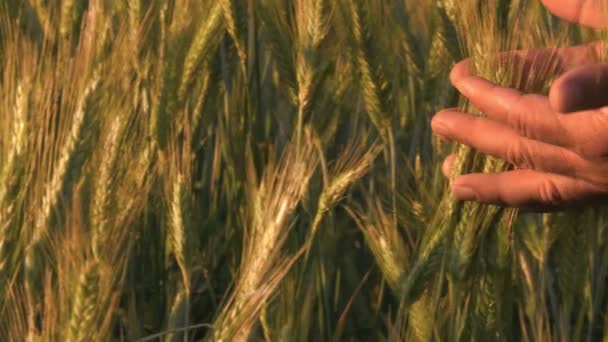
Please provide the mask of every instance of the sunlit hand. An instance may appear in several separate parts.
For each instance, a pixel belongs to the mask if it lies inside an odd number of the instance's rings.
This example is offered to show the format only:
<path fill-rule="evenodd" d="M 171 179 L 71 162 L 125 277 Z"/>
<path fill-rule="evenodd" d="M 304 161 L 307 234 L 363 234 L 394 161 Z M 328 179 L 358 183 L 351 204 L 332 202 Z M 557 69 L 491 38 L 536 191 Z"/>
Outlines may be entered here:
<path fill-rule="evenodd" d="M 605 0 L 541 0 L 548 10 L 560 17 L 566 20 L 577 23 L 598 28 L 608 27 L 608 20 L 605 13 L 608 9 L 608 2 Z"/>
<path fill-rule="evenodd" d="M 501 87 L 470 73 L 467 61 L 459 63 L 453 70 L 450 77 L 454 85 L 476 108 L 485 113 L 486 117 L 477 117 L 452 109 L 442 111 L 433 118 L 432 125 L 433 131 L 440 137 L 468 145 L 483 153 L 506 160 L 515 166 L 515 171 L 492 174 L 471 174 L 458 177 L 452 184 L 455 197 L 461 200 L 468 200 L 538 210 L 551 210 L 577 205 L 582 205 L 608 198 L 608 107 L 602 107 L 608 105 L 608 64 L 598 64 L 604 47 L 598 44 L 557 50 L 539 50 L 531 52 L 513 52 L 529 63 L 537 63 L 546 57 L 559 55 L 561 77 L 552 85 L 549 97 L 533 94 L 523 94 L 515 90 Z M 452 158 L 448 158 L 444 164 L 444 174 L 449 172 Z"/>

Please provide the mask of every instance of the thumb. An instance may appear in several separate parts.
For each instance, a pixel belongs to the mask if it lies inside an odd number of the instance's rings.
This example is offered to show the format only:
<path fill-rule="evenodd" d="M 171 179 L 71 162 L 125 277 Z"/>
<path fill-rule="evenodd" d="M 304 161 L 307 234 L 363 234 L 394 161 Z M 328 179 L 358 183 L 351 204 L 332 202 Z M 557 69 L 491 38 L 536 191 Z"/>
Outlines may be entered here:
<path fill-rule="evenodd" d="M 549 96 L 550 102 L 552 109 L 558 112 L 566 113 L 599 108 L 608 105 L 608 64 L 593 64 L 576 68 L 565 73 L 557 80 L 552 84 Z"/>

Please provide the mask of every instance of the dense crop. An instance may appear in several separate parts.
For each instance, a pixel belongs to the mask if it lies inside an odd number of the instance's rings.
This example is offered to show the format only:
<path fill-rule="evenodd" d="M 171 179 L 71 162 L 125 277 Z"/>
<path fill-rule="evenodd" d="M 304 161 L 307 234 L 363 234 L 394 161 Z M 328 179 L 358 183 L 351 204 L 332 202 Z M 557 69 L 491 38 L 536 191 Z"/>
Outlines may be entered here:
<path fill-rule="evenodd" d="M 511 209 L 454 201 L 441 171 L 441 160 L 450 152 L 456 152 L 455 173 L 503 171 L 511 166 L 462 146 L 451 148 L 431 135 L 429 120 L 437 110 L 458 105 L 475 112 L 449 84 L 448 74 L 455 61 L 471 56 L 475 72 L 495 82 L 529 92 L 545 93 L 553 74 L 552 60 L 532 70 L 545 82 L 526 77 L 518 61 L 498 59 L 498 51 L 544 46 L 555 47 L 601 39 L 601 33 L 568 25 L 549 15 L 536 0 L 131 0 L 0 1 L 0 293 L 0 341 L 211 340 L 323 341 L 328 340 L 465 340 L 596 340 L 608 335 L 608 226 L 603 208 L 544 215 L 520 214 Z"/>

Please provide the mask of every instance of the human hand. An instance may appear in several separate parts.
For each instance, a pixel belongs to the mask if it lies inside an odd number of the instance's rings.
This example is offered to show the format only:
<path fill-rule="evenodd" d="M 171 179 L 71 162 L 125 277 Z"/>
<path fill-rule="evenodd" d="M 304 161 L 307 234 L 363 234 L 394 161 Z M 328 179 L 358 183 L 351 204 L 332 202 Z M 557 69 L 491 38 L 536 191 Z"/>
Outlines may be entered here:
<path fill-rule="evenodd" d="M 608 105 L 608 64 L 598 64 L 604 47 L 598 44 L 554 50 L 521 51 L 510 53 L 522 58 L 529 68 L 549 57 L 558 58 L 558 72 L 563 75 L 552 85 L 549 97 L 535 94 L 523 94 L 515 90 L 498 86 L 469 72 L 469 61 L 464 61 L 455 66 L 450 76 L 453 85 L 486 117 L 478 117 L 452 109 L 441 111 L 432 119 L 432 130 L 440 137 L 468 145 L 479 151 L 507 161 L 516 167 L 513 171 L 491 174 L 469 174 L 458 177 L 452 184 L 454 196 L 458 199 L 545 211 L 559 209 L 569 206 L 587 204 L 595 200 L 608 198 L 608 107 L 601 107 Z M 444 164 L 444 173 L 449 174 L 452 158 L 448 158 Z"/>
<path fill-rule="evenodd" d="M 608 27 L 608 2 L 605 0 L 541 0 L 545 7 L 554 14 L 566 20 L 597 28 L 603 28 Z"/>

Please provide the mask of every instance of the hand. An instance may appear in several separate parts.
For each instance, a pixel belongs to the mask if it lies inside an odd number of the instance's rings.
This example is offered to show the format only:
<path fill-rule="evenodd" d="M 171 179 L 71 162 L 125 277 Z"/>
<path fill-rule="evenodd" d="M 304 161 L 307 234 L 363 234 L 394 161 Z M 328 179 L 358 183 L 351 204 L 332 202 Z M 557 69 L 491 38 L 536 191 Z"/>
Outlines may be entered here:
<path fill-rule="evenodd" d="M 458 177 L 452 186 L 455 197 L 461 200 L 468 200 L 543 211 L 559 209 L 569 206 L 588 204 L 595 200 L 608 198 L 608 107 L 601 107 L 608 104 L 608 64 L 598 64 L 603 46 L 598 44 L 554 50 L 519 51 L 510 54 L 523 59 L 527 69 L 533 68 L 544 59 L 557 56 L 561 77 L 552 85 L 549 97 L 533 94 L 523 94 L 515 90 L 498 86 L 469 72 L 468 61 L 460 62 L 453 70 L 450 76 L 453 84 L 476 108 L 485 113 L 486 117 L 476 117 L 451 108 L 436 114 L 432 121 L 433 131 L 440 137 L 469 145 L 481 152 L 506 160 L 515 166 L 515 171 L 492 174 L 471 174 Z M 444 164 L 444 173 L 449 173 L 452 158 L 448 158 Z"/>
<path fill-rule="evenodd" d="M 608 3 L 604 0 L 542 0 L 543 3 L 549 11 L 562 18 L 569 21 L 593 27 L 600 28 L 608 27 Z"/>

